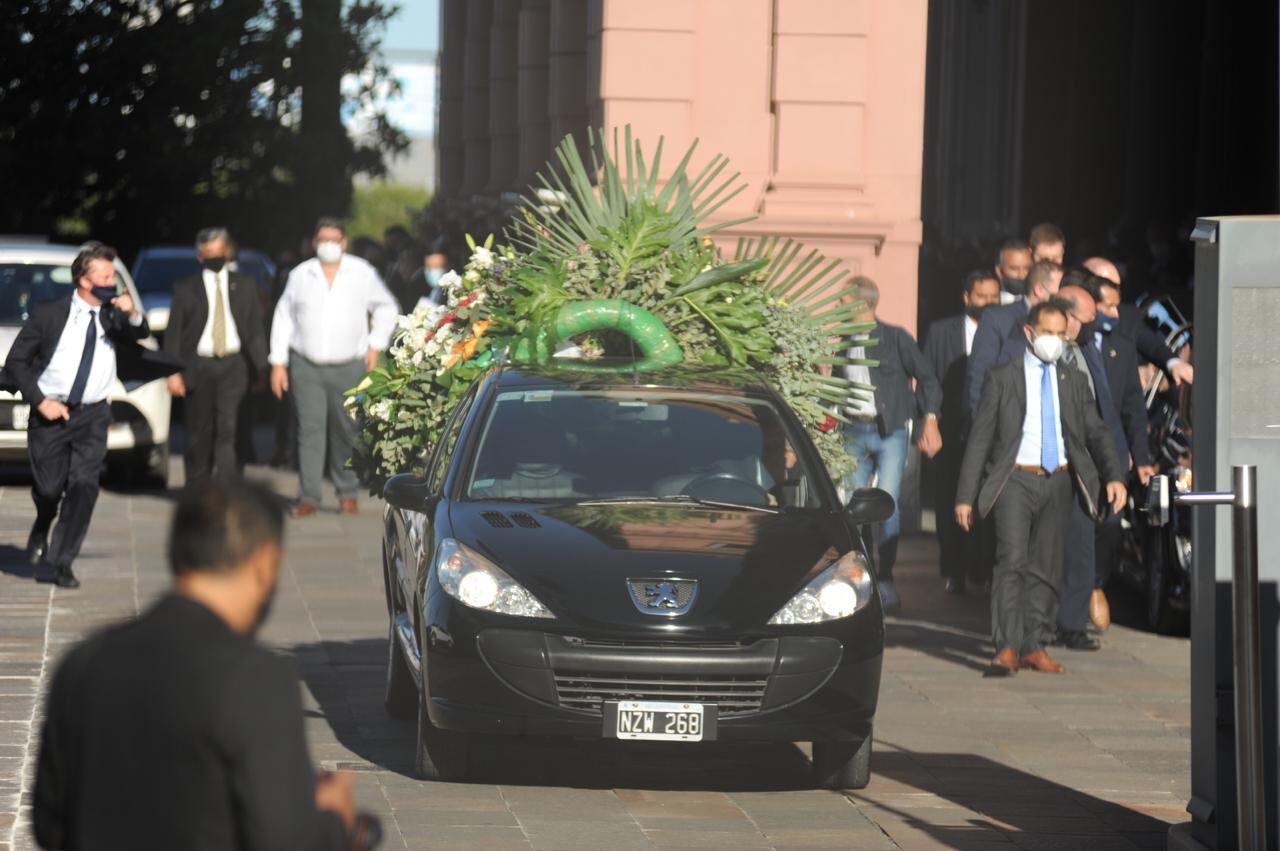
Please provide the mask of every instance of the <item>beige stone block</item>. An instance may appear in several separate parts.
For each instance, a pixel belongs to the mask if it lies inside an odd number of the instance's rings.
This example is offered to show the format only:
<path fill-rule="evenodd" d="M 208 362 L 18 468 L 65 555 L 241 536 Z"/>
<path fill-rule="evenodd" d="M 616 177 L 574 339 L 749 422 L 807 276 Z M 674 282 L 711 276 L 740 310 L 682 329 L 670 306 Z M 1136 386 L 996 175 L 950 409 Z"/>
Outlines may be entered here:
<path fill-rule="evenodd" d="M 860 36 L 779 35 L 776 43 L 774 98 L 778 101 L 866 103 L 869 71 L 868 56 L 868 38 Z"/>
<path fill-rule="evenodd" d="M 603 29 L 614 29 L 678 31 L 692 31 L 695 27 L 698 3 L 691 0 L 640 0 L 604 0 L 602 18 Z"/>
<path fill-rule="evenodd" d="M 850 183 L 857 182 L 864 169 L 864 109 L 860 104 L 780 103 L 777 109 L 778 120 L 775 160 L 776 175 L 779 181 L 812 181 L 829 182 L 834 179 Z"/>
<path fill-rule="evenodd" d="M 601 94 L 605 99 L 619 98 L 692 99 L 695 92 L 695 58 L 698 42 L 691 33 L 617 30 L 607 30 L 601 35 L 602 53 L 609 60 L 602 69 Z"/>
<path fill-rule="evenodd" d="M 777 0 L 777 14 L 776 31 L 780 34 L 868 34 L 871 30 L 870 0 Z"/>

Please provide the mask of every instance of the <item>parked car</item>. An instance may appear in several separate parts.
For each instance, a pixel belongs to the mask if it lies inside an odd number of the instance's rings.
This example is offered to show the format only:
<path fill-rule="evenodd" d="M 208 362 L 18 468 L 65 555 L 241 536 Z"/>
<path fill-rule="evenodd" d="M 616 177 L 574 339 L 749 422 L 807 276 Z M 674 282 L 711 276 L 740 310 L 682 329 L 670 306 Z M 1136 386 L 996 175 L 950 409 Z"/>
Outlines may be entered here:
<path fill-rule="evenodd" d="M 452 413 L 436 449 L 422 469 L 387 481 L 383 557 L 389 624 L 385 703 L 392 716 L 418 719 L 416 765 L 424 778 L 465 779 L 479 737 L 524 734 L 667 741 L 691 746 L 700 741 L 812 741 L 816 783 L 829 788 L 861 788 L 868 780 L 884 643 L 882 607 L 862 541 L 862 526 L 888 519 L 894 502 L 883 490 L 862 489 L 843 506 L 812 442 L 782 399 L 756 376 L 688 367 L 644 375 L 587 373 L 570 368 L 502 367 L 479 379 Z"/>
<path fill-rule="evenodd" d="M 134 262 L 132 275 L 142 299 L 149 323 L 154 333 L 161 335 L 167 326 L 174 285 L 180 280 L 200 272 L 201 267 L 194 248 L 178 246 L 152 246 L 141 250 Z M 257 283 L 259 296 L 265 315 L 269 314 L 276 271 L 275 265 L 266 254 L 252 249 L 238 248 L 236 256 L 236 269 L 253 277 Z"/>
<path fill-rule="evenodd" d="M 168 473 L 171 398 L 165 381 L 157 380 L 126 389 L 118 380 L 113 384 L 109 398 L 112 421 L 108 431 L 108 466 L 113 472 L 164 484 Z M 67 295 L 72 291 L 71 264 L 80 248 L 39 242 L 1 240 L 0 245 L 0 362 L 6 355 L 35 305 Z M 27 428 L 32 411 L 18 394 L 0 391 L 0 461 L 27 461 Z M 141 304 L 138 291 L 124 264 L 116 260 L 117 287 Z M 147 338 L 142 344 L 155 348 L 155 338 Z"/>

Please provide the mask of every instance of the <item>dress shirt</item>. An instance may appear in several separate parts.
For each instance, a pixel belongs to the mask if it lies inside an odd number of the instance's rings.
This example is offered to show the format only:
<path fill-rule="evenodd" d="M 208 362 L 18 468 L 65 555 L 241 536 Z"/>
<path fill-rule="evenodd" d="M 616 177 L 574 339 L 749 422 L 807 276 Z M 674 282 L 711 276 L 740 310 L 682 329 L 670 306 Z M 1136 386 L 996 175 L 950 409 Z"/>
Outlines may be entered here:
<path fill-rule="evenodd" d="M 857 392 L 864 394 L 867 398 L 862 397 L 851 399 L 851 404 L 845 407 L 844 412 L 848 415 L 858 417 L 872 417 L 876 415 L 876 409 L 873 391 L 862 390 Z M 843 366 L 844 375 L 847 379 L 862 385 L 872 385 L 869 367 L 864 364 L 854 364 Z M 862 345 L 855 345 L 847 350 L 846 356 L 852 359 L 866 359 L 866 347 Z M 868 335 L 860 335 L 854 338 L 854 342 L 868 340 Z"/>
<path fill-rule="evenodd" d="M 201 272 L 208 303 L 208 316 L 197 346 L 196 354 L 200 357 L 214 357 L 213 324 L 216 301 L 215 288 L 221 289 L 226 333 L 226 356 L 237 354 L 240 350 L 241 342 L 230 307 L 227 271 L 226 267 L 219 272 L 215 273 L 206 269 Z"/>
<path fill-rule="evenodd" d="M 1027 397 L 1027 408 L 1023 423 L 1022 439 L 1016 458 L 1016 464 L 1022 466 L 1041 466 L 1041 392 L 1045 363 L 1028 351 L 1024 356 L 1024 369 Z M 1056 366 L 1051 365 L 1053 378 L 1051 382 L 1056 422 L 1057 450 L 1061 465 L 1067 463 L 1067 452 L 1064 439 Z"/>
<path fill-rule="evenodd" d="M 973 343 L 978 327 L 978 321 L 966 314 L 964 317 L 964 348 L 966 357 L 970 355 L 972 351 Z"/>
<path fill-rule="evenodd" d="M 73 296 L 67 320 L 50 361 L 37 380 L 38 387 L 45 396 L 62 402 L 68 398 L 77 373 L 85 346 L 87 324 L 92 320 L 97 328 L 97 342 L 88 378 L 81 400 L 82 404 L 92 404 L 106 399 L 116 378 L 116 359 L 114 345 L 106 336 L 101 320 L 101 305 L 95 307 L 88 304 L 77 291 Z M 141 325 L 142 317 L 139 312 L 136 320 L 130 316 L 130 325 Z"/>
<path fill-rule="evenodd" d="M 343 254 L 332 285 L 326 278 L 318 259 L 313 258 L 302 263 L 291 272 L 273 317 L 269 362 L 273 365 L 288 365 L 291 349 L 313 363 L 322 364 L 346 363 L 363 357 L 368 349 L 387 350 L 396 324 L 398 304 L 373 267 L 364 260 L 349 254 Z"/>

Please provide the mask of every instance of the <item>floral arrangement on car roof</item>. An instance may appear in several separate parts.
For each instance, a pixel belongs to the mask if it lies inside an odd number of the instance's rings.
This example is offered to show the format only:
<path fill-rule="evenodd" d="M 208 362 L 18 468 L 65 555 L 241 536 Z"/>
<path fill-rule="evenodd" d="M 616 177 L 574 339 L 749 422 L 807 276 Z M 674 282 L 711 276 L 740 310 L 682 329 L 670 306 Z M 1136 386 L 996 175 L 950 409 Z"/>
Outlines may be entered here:
<path fill-rule="evenodd" d="M 722 177 L 728 161 L 719 154 L 692 176 L 688 169 L 698 143 L 694 142 L 664 182 L 660 180 L 661 139 L 650 164 L 627 128 L 621 157 L 615 132 L 611 153 L 602 134 L 590 134 L 590 170 L 569 136 L 556 149 L 560 169 L 540 174 L 542 203 L 528 202 L 508 230 L 506 244 L 468 239 L 471 255 L 461 275 L 451 272 L 440 281 L 446 304 L 420 307 L 400 319 L 398 331 L 378 367 L 348 394 L 347 405 L 361 427 L 352 466 L 375 494 L 390 475 L 424 465 L 450 413 L 471 383 L 498 359 L 539 364 L 571 354 L 574 369 L 644 371 L 682 363 L 754 370 L 781 393 L 813 438 L 833 478 L 853 469 L 838 430 L 843 405 L 872 389 L 842 377 L 844 338 L 871 329 L 859 320 L 862 304 L 840 304 L 841 264 L 788 239 L 739 239 L 732 261 L 721 258 L 709 235 L 750 219 L 711 223 L 711 216 L 744 188 L 735 175 Z M 623 366 L 603 359 L 604 355 L 628 358 Z"/>

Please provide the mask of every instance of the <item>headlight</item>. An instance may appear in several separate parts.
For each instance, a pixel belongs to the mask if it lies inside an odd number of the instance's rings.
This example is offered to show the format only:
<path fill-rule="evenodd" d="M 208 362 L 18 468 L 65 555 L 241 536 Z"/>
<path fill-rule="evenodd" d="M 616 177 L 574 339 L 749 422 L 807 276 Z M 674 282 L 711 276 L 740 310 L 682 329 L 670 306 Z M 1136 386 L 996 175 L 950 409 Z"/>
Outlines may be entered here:
<path fill-rule="evenodd" d="M 870 570 L 860 552 L 852 550 L 823 571 L 795 596 L 767 622 L 772 625 L 816 623 L 847 617 L 866 606 L 870 602 L 873 592 Z"/>
<path fill-rule="evenodd" d="M 1179 466 L 1174 469 L 1173 479 L 1175 490 L 1180 493 L 1191 493 L 1193 481 L 1191 468 Z"/>
<path fill-rule="evenodd" d="M 478 553 L 453 539 L 447 538 L 442 542 L 437 562 L 437 575 L 441 586 L 448 594 L 467 606 L 482 610 L 517 616 L 553 619 L 554 615 L 535 597 L 503 571 Z"/>

